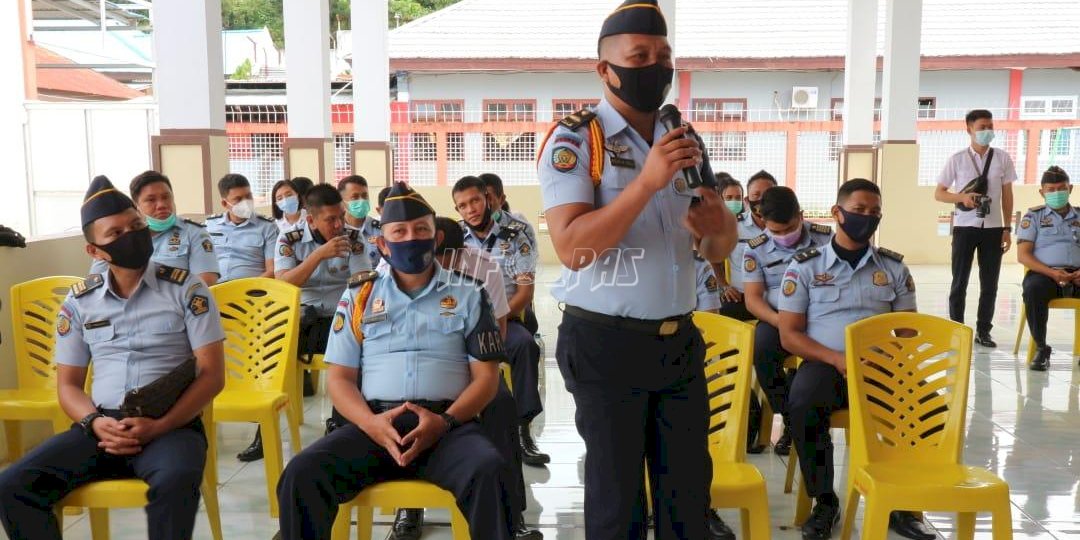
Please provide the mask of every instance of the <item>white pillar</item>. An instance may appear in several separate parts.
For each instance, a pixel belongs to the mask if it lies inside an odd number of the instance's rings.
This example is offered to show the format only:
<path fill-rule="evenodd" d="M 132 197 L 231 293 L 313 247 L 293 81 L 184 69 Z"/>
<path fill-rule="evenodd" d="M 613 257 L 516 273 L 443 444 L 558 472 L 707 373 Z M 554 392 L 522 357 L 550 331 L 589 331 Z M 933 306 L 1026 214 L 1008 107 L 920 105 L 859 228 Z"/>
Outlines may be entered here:
<path fill-rule="evenodd" d="M 351 7 L 354 128 L 353 171 L 364 176 L 372 186 L 379 186 L 387 183 L 392 172 L 390 144 L 390 110 L 388 36 L 387 22 L 388 0 L 353 0 Z"/>
<path fill-rule="evenodd" d="M 221 35 L 221 0 L 156 0 L 153 5 L 153 38 L 155 62 L 154 91 L 158 102 L 160 135 L 152 137 L 152 156 L 155 169 L 169 176 L 174 190 L 178 213 L 192 215 L 210 213 L 217 205 L 216 181 L 228 171 L 228 144 L 225 135 L 225 95 Z M 115 179 L 119 185 L 126 185 L 128 179 Z"/>
<path fill-rule="evenodd" d="M 672 86 L 664 103 L 676 103 L 681 106 L 684 110 L 689 110 L 689 103 L 681 103 L 680 96 L 681 91 L 680 78 L 678 71 L 678 63 L 677 59 L 680 53 L 676 39 L 677 17 L 677 8 L 678 0 L 658 0 L 658 4 L 665 18 L 668 32 L 668 40 L 673 52 L 673 61 L 677 70 L 672 81 Z M 687 121 L 692 120 L 687 117 Z"/>
<path fill-rule="evenodd" d="M 28 173 L 26 161 L 24 129 L 27 119 L 25 106 L 26 92 L 24 74 L 23 49 L 25 38 L 22 27 L 25 21 L 22 13 L 23 1 L 4 1 L 0 10 L 0 70 L 7 75 L 0 80 L 0 117 L 5 118 L 0 123 L 0 155 L 4 156 L 5 175 L 0 181 L 5 196 L 0 198 L 0 223 L 19 231 L 25 236 L 30 237 L 30 195 Z M 29 11 L 29 2 L 25 2 L 26 8 Z"/>
<path fill-rule="evenodd" d="M 883 89 L 881 135 L 882 141 L 914 141 L 916 137 L 916 115 L 919 92 L 921 26 L 922 0 L 887 0 L 883 73 Z"/>
<path fill-rule="evenodd" d="M 288 137 L 284 145 L 286 175 L 290 177 L 305 176 L 317 182 L 333 181 L 334 161 L 330 109 L 329 16 L 328 0 L 284 0 L 283 8 L 288 118 Z"/>
<path fill-rule="evenodd" d="M 873 156 L 873 113 L 876 88 L 876 70 L 877 0 L 848 0 L 847 35 L 846 48 L 842 142 L 844 146 L 841 157 L 838 178 L 840 182 L 856 177 L 874 179 Z"/>

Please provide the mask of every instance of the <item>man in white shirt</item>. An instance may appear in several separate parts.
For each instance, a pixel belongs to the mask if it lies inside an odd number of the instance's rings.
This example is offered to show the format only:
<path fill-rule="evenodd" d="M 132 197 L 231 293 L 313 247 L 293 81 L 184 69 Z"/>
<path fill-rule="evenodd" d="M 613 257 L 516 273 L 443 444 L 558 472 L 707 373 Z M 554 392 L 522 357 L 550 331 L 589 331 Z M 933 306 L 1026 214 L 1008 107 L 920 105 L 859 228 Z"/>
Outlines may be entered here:
<path fill-rule="evenodd" d="M 977 109 L 969 112 L 965 119 L 971 142 L 970 146 L 952 155 L 938 177 L 935 200 L 955 204 L 952 233 L 952 284 L 949 299 L 949 313 L 952 320 L 963 324 L 967 287 L 974 256 L 978 252 L 980 290 L 975 343 L 985 347 L 997 347 L 990 334 L 1002 257 L 1011 247 L 1011 221 L 1013 209 L 1012 184 L 1017 178 L 1013 160 L 1003 149 L 989 147 L 994 136 L 992 115 L 988 110 Z M 986 177 L 985 189 L 971 190 L 964 187 L 984 173 Z"/>

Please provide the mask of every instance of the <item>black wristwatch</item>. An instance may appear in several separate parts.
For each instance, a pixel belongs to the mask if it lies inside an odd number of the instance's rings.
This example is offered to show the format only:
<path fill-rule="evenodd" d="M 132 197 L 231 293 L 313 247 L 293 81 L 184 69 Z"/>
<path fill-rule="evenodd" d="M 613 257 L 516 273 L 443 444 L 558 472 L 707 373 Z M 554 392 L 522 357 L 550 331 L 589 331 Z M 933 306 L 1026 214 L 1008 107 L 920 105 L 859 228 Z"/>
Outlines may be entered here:
<path fill-rule="evenodd" d="M 447 413 L 443 413 L 439 416 L 447 423 L 447 432 L 453 431 L 455 429 L 461 426 L 461 422 L 457 420 L 454 416 Z"/>
<path fill-rule="evenodd" d="M 87 415 L 76 423 L 83 431 L 87 435 L 96 439 L 96 436 L 93 431 L 92 426 L 92 422 L 98 418 L 106 416 L 98 410 Z"/>

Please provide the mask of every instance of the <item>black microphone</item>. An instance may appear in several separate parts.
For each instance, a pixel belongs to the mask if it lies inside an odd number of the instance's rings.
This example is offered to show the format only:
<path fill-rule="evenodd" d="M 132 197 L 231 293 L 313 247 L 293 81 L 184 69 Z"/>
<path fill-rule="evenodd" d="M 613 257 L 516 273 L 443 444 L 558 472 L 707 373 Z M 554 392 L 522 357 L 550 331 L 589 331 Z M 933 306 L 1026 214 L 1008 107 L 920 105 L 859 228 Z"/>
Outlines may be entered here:
<path fill-rule="evenodd" d="M 682 126 L 681 114 L 677 107 L 673 104 L 666 104 L 659 111 L 659 119 L 661 123 L 669 132 Z M 682 169 L 689 188 L 696 188 L 704 184 L 697 168 L 693 166 Z"/>

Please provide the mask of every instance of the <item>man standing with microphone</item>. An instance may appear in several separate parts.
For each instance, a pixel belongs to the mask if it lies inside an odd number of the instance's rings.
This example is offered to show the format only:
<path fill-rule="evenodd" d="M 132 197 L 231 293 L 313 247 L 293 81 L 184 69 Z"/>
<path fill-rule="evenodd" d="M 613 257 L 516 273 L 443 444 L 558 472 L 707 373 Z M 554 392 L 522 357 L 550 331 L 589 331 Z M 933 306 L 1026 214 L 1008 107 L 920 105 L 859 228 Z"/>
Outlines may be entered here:
<path fill-rule="evenodd" d="M 684 168 L 711 179 L 711 171 L 701 173 L 702 153 L 696 140 L 687 137 L 687 127 L 665 128 L 657 113 L 671 86 L 674 72 L 665 19 L 655 1 L 628 0 L 605 20 L 599 36 L 597 73 L 604 85 L 604 98 L 594 110 L 583 110 L 560 121 L 542 147 L 538 165 L 546 219 L 555 249 L 565 269 L 551 293 L 565 305 L 556 351 L 560 370 L 576 403 L 576 425 L 586 444 L 585 481 L 585 527 L 588 540 L 644 538 L 646 534 L 643 476 L 644 460 L 648 460 L 658 539 L 706 539 L 705 521 L 711 472 L 706 439 L 708 412 L 703 366 L 705 345 L 690 318 L 696 302 L 692 245 L 697 241 L 699 253 L 708 261 L 721 262 L 736 244 L 735 220 L 716 192 L 708 188 L 695 189 Z"/>

